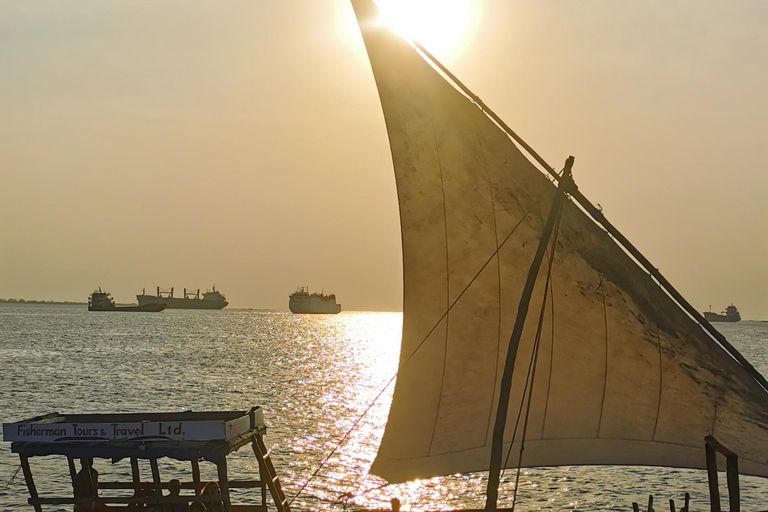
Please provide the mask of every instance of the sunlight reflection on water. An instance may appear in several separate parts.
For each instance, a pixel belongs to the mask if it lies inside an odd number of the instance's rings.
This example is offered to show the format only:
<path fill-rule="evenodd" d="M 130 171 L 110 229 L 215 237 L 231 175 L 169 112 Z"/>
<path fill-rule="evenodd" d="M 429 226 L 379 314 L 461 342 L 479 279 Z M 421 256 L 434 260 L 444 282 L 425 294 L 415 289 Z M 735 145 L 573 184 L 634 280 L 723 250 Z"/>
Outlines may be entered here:
<path fill-rule="evenodd" d="M 244 409 L 252 405 L 263 406 L 269 430 L 266 438 L 288 497 L 293 497 L 365 411 L 396 371 L 402 318 L 400 313 L 344 313 L 332 316 L 294 316 L 289 313 L 241 310 L 207 311 L 167 311 L 157 314 L 88 313 L 80 306 L 0 306 L 0 361 L 6 373 L 0 383 L 3 421 L 14 421 L 47 412 L 117 412 Z M 350 507 L 388 507 L 391 497 L 400 497 L 404 510 L 483 507 L 486 474 L 475 474 L 425 480 L 380 488 L 385 482 L 367 474 L 385 425 L 393 390 L 390 385 L 292 505 L 295 510 L 323 510 L 340 509 L 344 493 L 354 494 Z M 518 488 L 518 509 L 589 509 L 628 510 L 632 501 L 646 502 L 648 493 L 655 494 L 659 509 L 671 497 L 680 502 L 685 491 L 691 492 L 694 511 L 708 508 L 706 478 L 704 472 L 664 469 L 599 467 L 524 469 Z M 768 368 L 768 324 L 745 322 L 724 328 L 728 337 L 764 374 Z M 27 492 L 21 475 L 4 487 L 19 464 L 4 442 L 0 451 L 0 509 L 23 510 Z M 32 461 L 39 490 L 48 496 L 70 494 L 65 461 L 51 457 Z M 743 508 L 760 508 L 768 499 L 768 485 L 761 479 L 742 477 Z M 249 449 L 230 456 L 231 478 L 254 476 L 258 465 Z M 102 481 L 130 478 L 128 462 L 96 461 Z M 188 463 L 166 461 L 160 465 L 163 478 L 188 477 Z M 502 506 L 508 506 L 516 474 L 507 470 L 501 483 Z M 259 502 L 253 490 L 232 491 L 236 502 Z M 214 479 L 214 465 L 202 463 L 203 479 Z M 142 463 L 142 474 L 149 480 L 149 466 Z"/>

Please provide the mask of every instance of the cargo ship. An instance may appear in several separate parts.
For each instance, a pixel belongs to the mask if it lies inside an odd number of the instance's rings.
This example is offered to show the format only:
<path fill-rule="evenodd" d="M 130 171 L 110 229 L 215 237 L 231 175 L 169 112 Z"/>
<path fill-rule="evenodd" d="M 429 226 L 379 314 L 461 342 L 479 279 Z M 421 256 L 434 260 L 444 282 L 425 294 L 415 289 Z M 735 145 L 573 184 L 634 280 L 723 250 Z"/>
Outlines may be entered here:
<path fill-rule="evenodd" d="M 711 305 L 710 307 L 710 311 L 702 313 L 706 320 L 710 322 L 737 322 L 741 320 L 741 316 L 736 307 L 731 303 L 720 315 L 711 311 Z"/>
<path fill-rule="evenodd" d="M 140 306 L 147 304 L 163 304 L 169 309 L 197 309 L 220 310 L 228 305 L 225 296 L 216 290 L 214 285 L 212 290 L 207 291 L 201 295 L 199 288 L 195 291 L 184 288 L 184 293 L 183 297 L 174 297 L 174 287 L 166 290 L 157 287 L 156 296 L 147 295 L 144 289 L 141 295 L 137 295 L 137 299 Z"/>
<path fill-rule="evenodd" d="M 100 288 L 91 294 L 88 300 L 88 311 L 108 311 L 131 312 L 158 312 L 163 310 L 167 307 L 163 304 L 147 304 L 135 306 L 131 305 L 121 306 L 116 305 L 114 300 L 109 293 L 103 292 Z"/>
<path fill-rule="evenodd" d="M 289 308 L 292 313 L 297 314 L 338 314 L 341 310 L 341 305 L 336 302 L 336 298 L 334 294 L 326 295 L 322 293 L 314 293 L 310 294 L 307 287 L 301 287 L 289 296 Z"/>

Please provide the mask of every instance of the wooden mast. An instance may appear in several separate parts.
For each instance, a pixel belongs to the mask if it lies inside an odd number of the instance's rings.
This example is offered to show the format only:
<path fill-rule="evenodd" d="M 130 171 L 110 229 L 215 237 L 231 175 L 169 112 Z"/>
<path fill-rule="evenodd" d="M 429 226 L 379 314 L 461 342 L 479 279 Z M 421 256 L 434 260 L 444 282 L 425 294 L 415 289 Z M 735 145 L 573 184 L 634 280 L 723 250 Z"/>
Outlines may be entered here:
<path fill-rule="evenodd" d="M 512 379 L 516 356 L 530 302 L 541 264 L 551 237 L 554 225 L 561 212 L 562 203 L 566 192 L 570 192 L 572 182 L 571 173 L 574 157 L 570 156 L 566 161 L 564 172 L 557 191 L 554 196 L 547 220 L 532 263 L 530 267 L 526 283 L 521 296 L 514 326 L 510 340 L 500 385 L 499 402 L 494 427 L 492 441 L 489 478 L 487 490 L 486 511 L 497 510 L 499 478 L 501 469 L 504 434 L 509 404 Z"/>

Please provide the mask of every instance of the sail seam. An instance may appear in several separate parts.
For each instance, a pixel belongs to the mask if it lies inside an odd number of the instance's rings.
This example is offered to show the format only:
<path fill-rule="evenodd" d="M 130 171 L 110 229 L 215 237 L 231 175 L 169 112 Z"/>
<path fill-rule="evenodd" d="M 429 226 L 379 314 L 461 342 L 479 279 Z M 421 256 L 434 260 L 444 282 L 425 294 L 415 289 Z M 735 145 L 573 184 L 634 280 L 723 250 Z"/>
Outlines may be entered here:
<path fill-rule="evenodd" d="M 545 427 L 547 418 L 548 409 L 553 371 L 554 359 L 555 324 L 555 311 L 553 283 L 550 283 L 550 289 L 549 287 L 551 310 L 550 314 L 551 316 L 551 328 L 550 351 L 550 360 L 547 384 L 547 390 L 544 405 L 540 438 L 544 438 Z"/>
<path fill-rule="evenodd" d="M 406 360 L 398 366 L 398 370 L 393 377 L 406 366 L 429 338 L 442 321 L 463 296 L 472 284 L 497 254 L 500 249 L 504 246 L 509 239 L 538 204 L 544 196 L 546 192 L 538 197 L 533 205 L 523 216 L 504 239 L 496 251 L 491 255 L 449 307 L 437 321 L 417 346 L 411 353 Z"/>
<path fill-rule="evenodd" d="M 710 430 L 710 435 L 714 436 L 716 426 L 719 407 L 718 406 L 725 394 L 725 388 L 721 388 L 717 386 L 717 379 L 723 377 L 719 374 L 714 374 L 713 377 L 714 381 L 713 382 L 715 389 L 719 389 L 717 400 L 714 401 L 714 410 L 711 429 Z"/>
<path fill-rule="evenodd" d="M 656 415 L 656 419 L 654 425 L 653 433 L 651 439 L 653 441 L 655 441 L 655 438 L 659 421 L 662 397 L 663 383 L 663 373 L 662 362 L 663 364 L 661 345 L 660 340 L 660 336 L 658 326 L 656 326 L 656 332 L 657 344 L 659 356 L 659 389 L 657 407 Z"/>
<path fill-rule="evenodd" d="M 640 439 L 608 438 L 585 437 L 583 438 L 557 437 L 559 438 L 535 439 L 526 441 L 530 444 L 564 441 L 595 441 L 611 443 L 612 442 L 629 442 L 657 444 L 667 446 L 675 446 L 699 450 L 703 450 L 703 446 L 694 445 L 656 440 Z M 488 445 L 478 445 L 478 446 L 431 455 L 427 458 L 438 457 L 449 454 L 456 454 L 469 452 L 480 449 L 488 448 Z M 401 458 L 387 457 L 388 460 L 397 461 L 408 461 L 426 458 L 422 456 L 415 456 L 413 457 Z M 765 464 L 763 462 L 745 457 L 740 455 L 738 460 L 743 460 L 760 464 Z M 504 442 L 505 446 L 511 444 L 517 443 L 518 441 L 511 442 Z"/>
<path fill-rule="evenodd" d="M 448 346 L 449 332 L 449 319 L 451 307 L 450 300 L 450 272 L 448 240 L 447 211 L 443 170 L 441 165 L 440 152 L 435 131 L 434 120 L 430 119 L 440 180 L 441 188 L 443 212 L 445 245 L 446 281 L 446 312 L 444 316 L 445 320 L 445 334 L 443 358 L 442 371 L 440 389 L 437 406 L 430 439 L 430 443 L 427 451 L 427 455 L 431 454 L 440 413 L 444 388 L 445 384 Z M 465 290 L 469 288 L 470 284 Z"/>
<path fill-rule="evenodd" d="M 476 131 L 472 130 L 480 148 L 480 152 L 486 176 L 486 180 L 488 184 L 494 230 L 494 238 L 496 250 L 495 254 L 497 275 L 498 320 L 496 352 L 496 359 L 494 365 L 494 374 L 493 387 L 490 396 L 490 404 L 488 412 L 485 441 L 487 443 L 492 432 L 493 409 L 493 405 L 495 401 L 496 389 L 498 378 L 501 343 L 502 305 L 502 293 L 500 259 L 498 253 L 500 248 L 498 237 L 498 226 L 496 214 L 496 207 L 490 175 L 482 141 Z"/>
<path fill-rule="evenodd" d="M 607 310 L 604 286 L 604 275 L 599 274 L 599 284 L 598 286 L 601 293 L 604 317 L 605 347 L 604 379 L 600 412 L 598 421 L 597 436 L 599 439 L 602 427 L 602 420 L 604 411 L 607 387 L 608 365 L 608 333 Z"/>

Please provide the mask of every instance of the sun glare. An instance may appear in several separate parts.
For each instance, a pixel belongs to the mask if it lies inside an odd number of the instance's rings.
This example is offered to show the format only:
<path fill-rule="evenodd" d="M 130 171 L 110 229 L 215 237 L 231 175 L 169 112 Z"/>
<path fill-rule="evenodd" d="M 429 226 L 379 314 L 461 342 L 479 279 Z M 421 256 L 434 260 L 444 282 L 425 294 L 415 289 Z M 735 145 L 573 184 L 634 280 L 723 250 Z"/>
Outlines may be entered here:
<path fill-rule="evenodd" d="M 379 6 L 385 22 L 401 36 L 418 42 L 431 52 L 443 57 L 457 50 L 461 44 L 465 42 L 472 25 L 474 12 L 471 0 L 375 0 Z"/>

